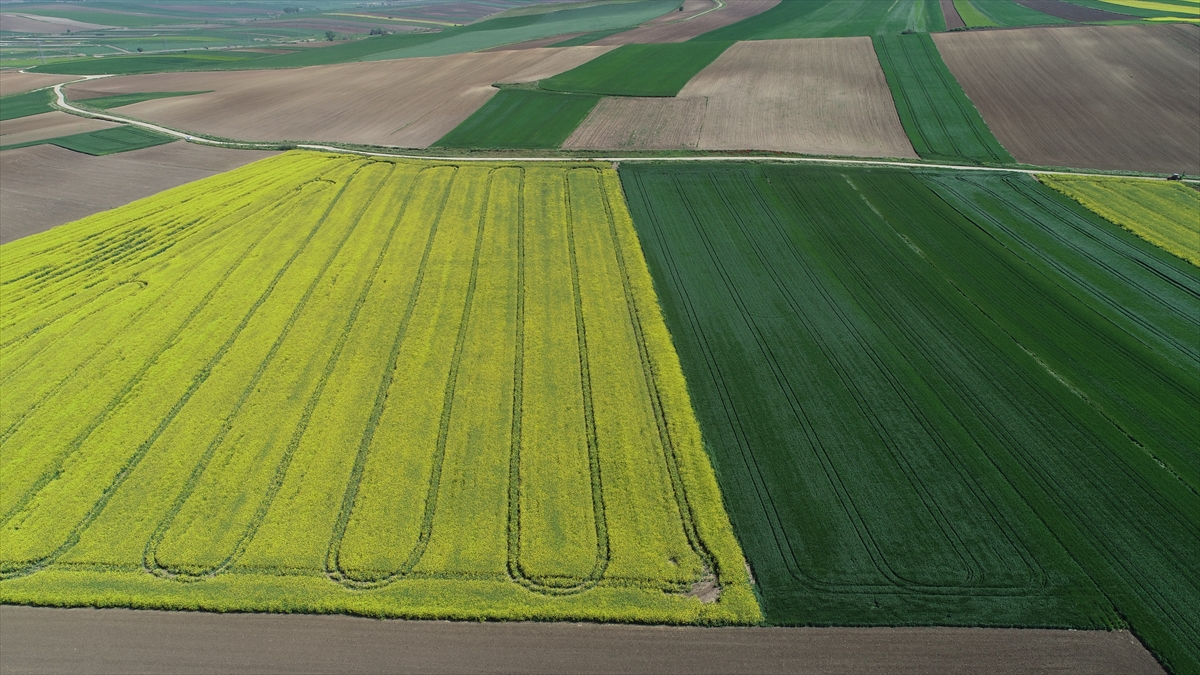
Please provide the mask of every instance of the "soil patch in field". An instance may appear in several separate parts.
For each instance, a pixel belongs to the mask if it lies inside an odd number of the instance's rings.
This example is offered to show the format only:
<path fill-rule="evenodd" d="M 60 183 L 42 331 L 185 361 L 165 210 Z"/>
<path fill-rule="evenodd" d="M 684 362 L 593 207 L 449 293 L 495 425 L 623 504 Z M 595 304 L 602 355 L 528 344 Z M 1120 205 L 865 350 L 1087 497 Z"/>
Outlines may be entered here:
<path fill-rule="evenodd" d="M 0 156 L 4 177 L 0 187 L 0 243 L 5 243 L 196 180 L 238 167 L 277 153 L 231 150 L 176 142 L 169 144 L 108 156 L 90 156 L 50 145 L 42 145 L 5 151 Z"/>
<path fill-rule="evenodd" d="M 708 97 L 707 111 L 698 147 L 716 150 L 755 149 L 817 154 L 909 158 L 917 158 L 898 118 L 891 94 L 868 37 L 740 42 L 731 47 L 683 88 L 679 97 Z"/>
<path fill-rule="evenodd" d="M 109 28 L 109 26 L 81 22 L 64 18 L 27 14 L 2 13 L 0 17 L 0 31 L 6 31 L 22 33 L 59 34 Z"/>
<path fill-rule="evenodd" d="M 687 0 L 683 7 L 685 12 L 671 12 L 636 28 L 597 40 L 594 45 L 614 45 L 648 43 L 684 42 L 708 32 L 733 24 L 766 11 L 779 4 L 780 0 L 725 0 L 725 7 L 711 11 L 712 5 L 711 0 Z"/>
<path fill-rule="evenodd" d="M 78 76 L 20 72 L 16 70 L 0 70 L 0 96 L 5 96 L 31 90 L 54 85 L 60 83 L 69 81 L 77 78 Z"/>
<path fill-rule="evenodd" d="M 575 47 L 563 49 L 531 49 L 488 54 L 474 53 L 404 60 L 402 68 L 394 62 L 355 63 L 287 70 L 153 74 L 95 80 L 80 88 L 80 97 L 156 91 L 211 91 L 193 96 L 148 101 L 122 108 L 124 114 L 181 129 L 228 138 L 265 141 L 300 140 L 390 145 L 405 147 L 428 147 L 462 122 L 497 92 L 491 83 L 534 81 L 573 68 L 611 49 L 596 47 Z"/>
<path fill-rule="evenodd" d="M 96 119 L 79 117 L 58 111 L 54 111 L 0 122 L 0 146 L 4 146 L 117 127 L 119 124 Z"/>
<path fill-rule="evenodd" d="M 603 99 L 563 145 L 563 149 L 694 149 L 698 147 L 707 105 L 707 98 L 659 98 L 614 97 Z"/>
<path fill-rule="evenodd" d="M 965 28 L 966 26 L 952 0 L 940 0 L 940 4 L 947 30 L 951 30 Z"/>
<path fill-rule="evenodd" d="M 1200 27 L 1175 25 L 1129 25 L 1125 26 L 1084 26 L 933 34 L 940 53 L 999 141 L 1021 162 L 1040 165 L 1200 174 L 1200 57 Z"/>
<path fill-rule="evenodd" d="M 1078 22 L 1131 21 L 1137 21 L 1138 17 L 1082 6 L 1060 0 L 1013 0 L 1019 5 L 1056 17 Z"/>
<path fill-rule="evenodd" d="M 1130 632 L 957 628 L 714 628 L 502 622 L 382 621 L 341 616 L 222 614 L 114 609 L 65 609 L 4 606 L 0 612 L 6 667 L 16 672 L 125 672 L 300 671 L 314 673 L 424 672 L 429 673 L 689 673 L 795 673 L 853 675 L 860 673 L 1027 673 L 1039 672 L 1137 675 L 1164 672 Z"/>

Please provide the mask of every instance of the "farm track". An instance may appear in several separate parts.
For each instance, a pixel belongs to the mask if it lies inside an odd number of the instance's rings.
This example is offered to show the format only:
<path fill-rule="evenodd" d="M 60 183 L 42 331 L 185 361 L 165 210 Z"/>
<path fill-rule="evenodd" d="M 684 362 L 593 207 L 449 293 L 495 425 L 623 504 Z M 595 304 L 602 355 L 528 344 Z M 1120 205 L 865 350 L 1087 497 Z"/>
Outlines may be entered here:
<path fill-rule="evenodd" d="M 635 163 L 640 162 L 733 162 L 829 165 L 856 167 L 886 167 L 938 169 L 1010 173 L 1029 175 L 1102 176 L 1110 175 L 1081 170 L 1041 169 L 938 162 L 921 163 L 882 159 L 856 159 L 774 156 L 768 155 L 733 157 L 727 156 L 675 157 L 627 157 L 619 156 L 586 158 L 572 157 L 510 157 L 498 158 L 455 155 L 413 155 L 400 152 L 364 151 L 314 143 L 298 143 L 296 148 L 342 154 L 423 161 L 522 163 L 563 162 Z M 56 107 L 72 114 L 134 125 L 195 143 L 219 147 L 240 147 L 250 149 L 276 149 L 277 144 L 248 141 L 215 140 L 126 117 L 83 110 L 69 104 L 62 92 L 60 84 L 54 87 L 57 98 Z M 1126 177 L 1160 180 L 1162 175 L 1144 171 L 1144 175 L 1130 175 Z M 1184 179 L 1187 184 L 1200 184 L 1200 179 Z"/>

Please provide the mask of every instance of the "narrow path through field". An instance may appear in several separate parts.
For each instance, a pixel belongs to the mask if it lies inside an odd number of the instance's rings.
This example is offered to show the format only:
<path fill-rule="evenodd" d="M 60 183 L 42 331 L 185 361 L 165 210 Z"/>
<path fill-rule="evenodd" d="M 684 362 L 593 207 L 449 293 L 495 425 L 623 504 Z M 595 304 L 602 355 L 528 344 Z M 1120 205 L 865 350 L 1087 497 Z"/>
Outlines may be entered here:
<path fill-rule="evenodd" d="M 1161 667 L 1129 632 L 958 628 L 717 628 L 548 623 L 485 623 L 418 621 L 383 621 L 342 616 L 191 613 L 117 609 L 66 609 L 5 606 L 0 609 L 1 673 L 157 673 L 246 672 L 364 673 L 387 672 L 458 673 L 795 673 L 852 675 L 856 673 L 1076 673 L 1111 674 L 1163 673 Z"/>
<path fill-rule="evenodd" d="M 824 164 L 854 166 L 889 166 L 906 168 L 1017 173 L 1028 174 L 1089 176 L 1112 175 L 1083 171 L 1070 171 L 909 162 L 882 159 L 860 160 L 786 156 L 719 156 L 657 157 L 481 157 L 446 155 L 414 155 L 399 153 L 363 151 L 316 144 L 297 144 L 296 148 L 367 156 L 390 157 L 424 160 L 466 162 L 604 162 L 774 162 Z M 61 87 L 80 81 L 101 78 L 109 75 L 83 76 L 80 80 L 55 85 L 53 89 L 56 95 L 55 107 L 72 114 L 133 125 L 194 143 L 224 147 L 236 147 L 259 150 L 277 150 L 279 144 L 272 143 L 233 141 L 218 141 L 110 113 L 102 114 L 78 108 L 68 103 Z M 1136 175 L 1128 177 L 1161 180 L 1161 176 L 1149 175 Z M 1200 179 L 1187 178 L 1186 182 L 1200 184 Z"/>

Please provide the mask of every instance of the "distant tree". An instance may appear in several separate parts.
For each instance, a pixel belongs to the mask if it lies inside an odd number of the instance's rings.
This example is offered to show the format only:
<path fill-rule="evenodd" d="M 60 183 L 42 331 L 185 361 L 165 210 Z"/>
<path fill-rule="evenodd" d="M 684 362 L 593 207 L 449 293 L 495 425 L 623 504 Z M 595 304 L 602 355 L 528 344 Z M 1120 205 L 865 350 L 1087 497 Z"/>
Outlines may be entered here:
<path fill-rule="evenodd" d="M 140 53 L 143 52 L 143 48 L 139 47 L 135 50 Z"/>
<path fill-rule="evenodd" d="M 330 30 L 325 32 L 325 37 L 327 41 L 334 41 L 335 36 L 334 32 Z"/>
<path fill-rule="evenodd" d="M 301 7 L 284 7 L 283 10 L 284 13 L 297 13 L 301 12 Z"/>

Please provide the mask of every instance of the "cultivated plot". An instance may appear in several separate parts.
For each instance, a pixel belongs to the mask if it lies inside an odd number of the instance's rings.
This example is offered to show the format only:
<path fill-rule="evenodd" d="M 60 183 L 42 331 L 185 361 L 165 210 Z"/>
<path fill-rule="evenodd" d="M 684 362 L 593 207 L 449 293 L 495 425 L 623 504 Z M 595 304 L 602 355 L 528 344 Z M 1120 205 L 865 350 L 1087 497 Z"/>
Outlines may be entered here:
<path fill-rule="evenodd" d="M 978 111 L 946 66 L 928 34 L 877 36 L 873 39 L 875 51 L 890 88 L 900 120 L 915 150 L 922 158 L 956 162 L 1013 163 L 1013 157 L 994 137 Z"/>
<path fill-rule="evenodd" d="M 177 186 L 212 176 L 276 154 L 271 152 L 234 150 L 177 142 L 113 155 L 95 156 L 84 155 L 53 145 L 40 145 L 2 152 L 4 175 L 0 185 L 0 243 L 5 243 L 106 210 L 126 205 L 131 202 Z"/>
<path fill-rule="evenodd" d="M 0 96 L 5 96 L 50 86 L 75 79 L 71 76 L 56 75 L 35 73 L 28 73 L 15 70 L 2 70 L 0 74 Z"/>
<path fill-rule="evenodd" d="M 558 148 L 597 104 L 599 97 L 592 95 L 569 94 L 523 89 L 503 89 L 478 110 L 434 145 L 442 147 L 461 148 Z"/>
<path fill-rule="evenodd" d="M 726 27 L 715 30 L 700 36 L 699 40 L 751 40 L 801 38 L 866 36 L 884 34 L 898 34 L 904 31 L 924 32 L 945 30 L 945 24 L 938 0 L 897 0 L 891 3 L 874 0 L 786 0 L 767 11 Z"/>
<path fill-rule="evenodd" d="M 1086 177 L 1043 175 L 1038 178 L 1043 183 L 1069 196 L 1103 217 L 1178 256 L 1200 266 L 1200 192 L 1190 187 L 1177 183 L 1109 177 Z"/>
<path fill-rule="evenodd" d="M 732 44 L 727 42 L 691 42 L 664 44 L 626 44 L 573 69 L 543 80 L 540 85 L 544 90 L 617 96 L 675 96 L 697 74 L 719 57 Z"/>
<path fill-rule="evenodd" d="M 563 149 L 694 149 L 699 146 L 701 131 L 705 120 L 708 100 L 704 98 L 660 98 L 611 97 L 603 99 L 562 145 Z"/>
<path fill-rule="evenodd" d="M 1022 2 L 1018 0 L 956 0 L 960 5 L 960 12 L 966 21 L 966 16 L 963 12 L 961 5 L 968 4 L 985 18 L 986 22 L 978 25 L 991 26 L 1012 27 L 1071 23 L 1066 19 L 1058 16 L 1045 13 L 1029 6 L 1029 2 Z M 967 20 L 968 26 L 976 25 Z"/>
<path fill-rule="evenodd" d="M 1177 25 L 1130 25 L 1126 26 L 1084 26 L 935 34 L 933 38 L 943 59 L 1000 142 L 1021 162 L 1038 165 L 1138 171 L 1200 173 L 1200 58 L 1200 27 Z"/>
<path fill-rule="evenodd" d="M 611 50 L 607 47 L 577 47 L 565 49 L 542 49 L 407 60 L 402 69 L 388 63 L 350 64 L 289 70 L 160 74 L 110 78 L 87 83 L 81 90 L 92 96 L 164 91 L 204 91 L 208 93 L 146 101 L 122 108 L 124 114 L 183 130 L 228 138 L 262 141 L 309 140 L 426 148 L 460 124 L 497 92 L 492 83 L 536 80 L 565 71 Z"/>
<path fill-rule="evenodd" d="M 1025 176 L 734 166 L 695 168 L 625 165 L 622 179 L 732 517 L 756 577 L 769 623 L 986 625 L 1088 627 L 1129 625 L 1170 668 L 1188 673 L 1200 667 L 1200 593 L 1190 561 L 1200 558 L 1197 434 L 1200 272 Z"/>
<path fill-rule="evenodd" d="M 714 0 L 687 0 L 683 6 L 684 12 L 666 14 L 639 27 L 595 40 L 588 44 L 605 45 L 619 45 L 623 44 L 683 42 L 725 26 L 731 25 L 762 13 L 778 5 L 781 0 L 722 0 L 724 6 L 716 9 Z"/>
<path fill-rule="evenodd" d="M 80 117 L 59 111 L 55 111 L 9 120 L 0 121 L 0 146 L 18 145 L 51 138 L 107 129 L 116 128 L 119 124 L 102 120 Z"/>
<path fill-rule="evenodd" d="M 703 149 L 724 150 L 757 149 L 816 154 L 911 158 L 916 157 L 901 124 L 886 83 L 868 37 L 840 39 L 776 40 L 737 43 L 688 83 L 679 96 L 685 98 L 705 97 L 709 100 L 698 147 Z"/>
<path fill-rule="evenodd" d="M 658 622 L 755 622 L 760 614 L 693 416 L 685 385 L 613 170 L 569 165 L 497 166 L 378 161 L 294 152 L 4 246 L 0 504 L 0 600 L 7 603 L 326 612 L 441 618 L 556 618 Z"/>

